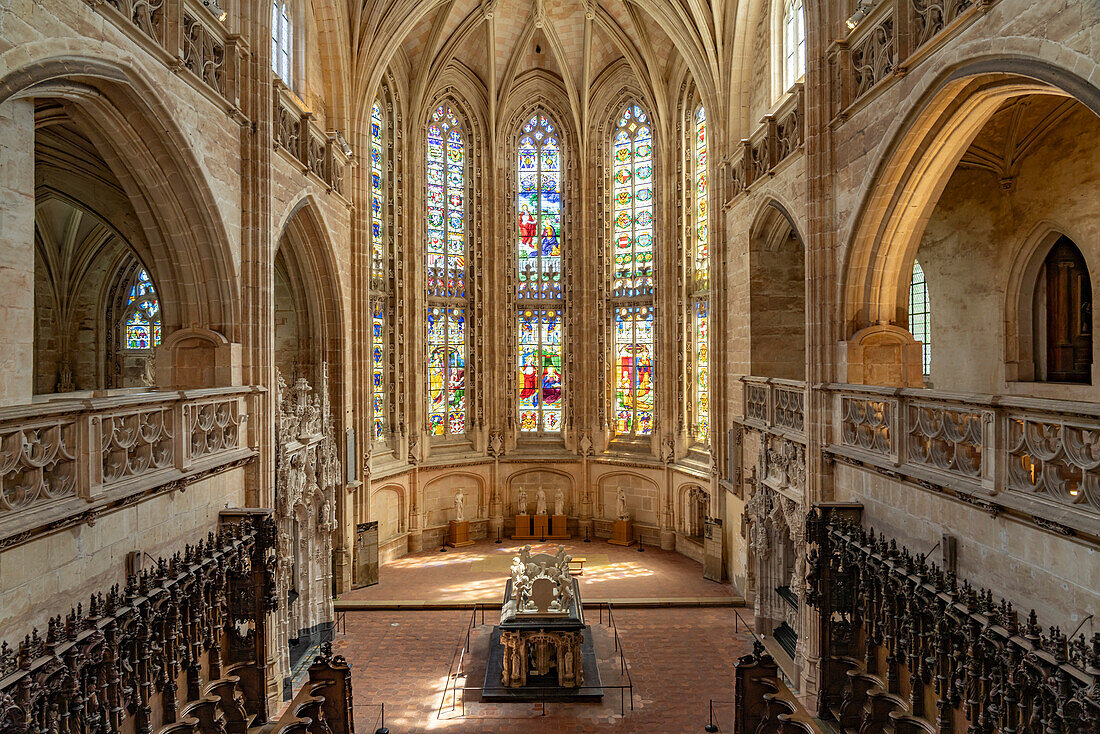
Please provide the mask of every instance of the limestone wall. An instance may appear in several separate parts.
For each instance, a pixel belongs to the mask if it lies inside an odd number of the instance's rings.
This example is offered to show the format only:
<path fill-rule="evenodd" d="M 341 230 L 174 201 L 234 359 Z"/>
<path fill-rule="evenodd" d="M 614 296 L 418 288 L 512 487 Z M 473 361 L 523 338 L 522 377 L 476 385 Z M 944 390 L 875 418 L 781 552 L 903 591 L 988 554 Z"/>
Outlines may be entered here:
<path fill-rule="evenodd" d="M 1023 614 L 1034 607 L 1042 623 L 1073 630 L 1086 616 L 1100 611 L 1100 550 L 1084 542 L 1059 536 L 1004 517 L 993 518 L 978 508 L 844 464 L 836 463 L 836 500 L 864 504 L 864 525 L 895 539 L 915 553 L 929 552 L 945 533 L 958 539 L 958 576 L 974 584 L 992 589 L 995 595 L 1010 599 Z M 928 558 L 940 564 L 942 550 L 936 549 Z M 1091 634 L 1088 623 L 1082 631 Z"/>
<path fill-rule="evenodd" d="M 94 525 L 82 524 L 0 552 L 0 637 L 10 641 L 23 636 L 36 626 L 43 629 L 49 617 L 66 611 L 78 602 L 87 605 L 88 595 L 125 582 L 126 558 L 130 551 L 141 550 L 154 559 L 181 551 L 185 544 L 197 542 L 216 528 L 219 511 L 226 507 L 240 507 L 244 505 L 243 469 L 234 469 L 188 485 L 185 491 L 168 492 L 97 518 Z"/>

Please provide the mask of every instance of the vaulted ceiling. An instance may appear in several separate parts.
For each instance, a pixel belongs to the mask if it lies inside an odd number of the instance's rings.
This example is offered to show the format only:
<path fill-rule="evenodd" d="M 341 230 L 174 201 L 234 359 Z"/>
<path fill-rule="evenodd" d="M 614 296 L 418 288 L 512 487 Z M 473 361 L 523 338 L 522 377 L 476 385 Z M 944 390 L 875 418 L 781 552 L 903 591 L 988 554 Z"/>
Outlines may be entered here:
<path fill-rule="evenodd" d="M 767 7 L 767 0 L 396 0 L 364 0 L 361 6 L 352 1 L 348 22 L 352 60 L 348 81 L 352 116 L 361 116 L 387 74 L 400 79 L 409 109 L 422 110 L 436 85 L 449 75 L 461 75 L 481 90 L 490 109 L 502 104 L 519 79 L 534 72 L 560 85 L 578 119 L 587 112 L 591 91 L 602 77 L 613 73 L 624 75 L 656 106 L 656 114 L 672 109 L 676 92 L 688 78 L 712 107 L 711 120 L 716 125 L 743 106 L 738 83 L 745 78 L 760 13 Z"/>

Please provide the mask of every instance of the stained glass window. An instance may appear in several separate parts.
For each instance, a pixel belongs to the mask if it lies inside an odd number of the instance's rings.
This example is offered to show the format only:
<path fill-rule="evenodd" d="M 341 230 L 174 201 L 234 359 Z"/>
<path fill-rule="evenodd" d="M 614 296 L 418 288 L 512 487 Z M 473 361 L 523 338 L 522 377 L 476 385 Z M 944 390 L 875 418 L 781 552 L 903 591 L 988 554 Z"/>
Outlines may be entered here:
<path fill-rule="evenodd" d="M 615 332 L 613 364 L 615 434 L 622 436 L 648 436 L 653 431 L 654 415 L 653 356 L 654 314 L 652 303 L 654 292 L 654 234 L 655 230 L 654 197 L 653 137 L 649 117 L 639 105 L 630 105 L 624 109 L 614 130 L 612 142 L 612 180 L 613 216 L 612 247 L 614 258 L 611 307 Z"/>
<path fill-rule="evenodd" d="M 562 416 L 562 307 L 561 154 L 558 133 L 552 120 L 543 113 L 534 115 L 524 126 L 520 134 L 517 165 L 517 298 L 519 302 L 517 336 L 518 345 L 517 406 L 520 432 L 560 432 Z"/>
<path fill-rule="evenodd" d="M 705 298 L 695 302 L 694 317 L 694 373 L 695 407 L 694 424 L 696 440 L 703 444 L 709 441 L 709 365 L 708 302 Z"/>
<path fill-rule="evenodd" d="M 427 135 L 427 251 L 426 274 L 428 342 L 428 429 L 431 435 L 451 435 L 464 433 L 466 421 L 466 236 L 466 146 L 460 123 L 450 105 L 443 104 L 434 111 Z"/>
<path fill-rule="evenodd" d="M 372 107 L 370 129 L 370 175 L 371 197 L 371 277 L 374 284 L 381 284 L 386 275 L 385 260 L 385 236 L 384 213 L 386 189 L 383 136 L 384 124 L 380 102 L 376 101 Z"/>
<path fill-rule="evenodd" d="M 272 33 L 272 69 L 288 86 L 292 86 L 291 42 L 292 36 L 291 21 L 288 3 L 277 0 L 273 0 Z"/>
<path fill-rule="evenodd" d="M 709 273 L 708 186 L 708 149 L 706 115 L 705 110 L 701 105 L 696 112 L 695 163 L 695 232 L 696 236 L 694 269 L 696 290 L 704 290 L 708 287 Z"/>
<path fill-rule="evenodd" d="M 648 435 L 653 431 L 654 413 L 653 359 L 654 335 L 654 312 L 651 306 L 623 306 L 615 309 L 615 432 L 620 435 Z"/>
<path fill-rule="evenodd" d="M 924 272 L 918 262 L 914 261 L 910 289 L 909 312 L 909 327 L 914 339 L 922 343 L 922 354 L 923 374 L 927 377 L 930 373 L 931 347 L 930 332 L 930 304 Z"/>
<path fill-rule="evenodd" d="M 693 336 L 693 385 L 694 391 L 693 420 L 694 436 L 697 441 L 706 444 L 709 439 L 709 388 L 708 297 L 706 292 L 709 287 L 709 246 L 708 211 L 709 199 L 708 176 L 708 145 L 706 115 L 704 107 L 700 106 L 695 114 L 695 140 L 694 173 L 695 214 L 694 281 L 696 296 L 692 310 Z"/>
<path fill-rule="evenodd" d="M 430 307 L 427 314 L 428 330 L 428 375 L 429 391 L 428 428 L 431 435 L 445 435 L 460 434 L 465 431 L 466 400 L 465 395 L 465 374 L 466 360 L 465 349 L 466 327 L 466 313 L 464 308 Z"/>
<path fill-rule="evenodd" d="M 386 324 L 386 301 L 382 298 L 375 298 L 372 303 L 371 361 L 372 373 L 372 381 L 371 386 L 372 396 L 373 434 L 374 440 L 382 440 L 386 429 L 385 420 L 385 368 L 386 346 L 385 342 Z"/>
<path fill-rule="evenodd" d="M 784 88 L 788 89 L 792 86 L 806 73 L 806 52 L 805 48 L 806 40 L 803 0 L 785 0 L 783 21 L 784 37 L 783 51 L 784 55 Z"/>
<path fill-rule="evenodd" d="M 654 204 L 652 138 L 650 123 L 646 114 L 639 106 L 633 105 L 626 108 L 619 121 L 613 138 L 613 183 L 614 259 L 613 292 L 614 297 L 651 296 L 654 290 Z"/>
<path fill-rule="evenodd" d="M 124 341 L 126 350 L 148 350 L 159 346 L 161 339 L 161 318 L 159 301 L 152 282 L 146 270 L 142 268 L 138 272 L 129 289 L 123 317 Z"/>

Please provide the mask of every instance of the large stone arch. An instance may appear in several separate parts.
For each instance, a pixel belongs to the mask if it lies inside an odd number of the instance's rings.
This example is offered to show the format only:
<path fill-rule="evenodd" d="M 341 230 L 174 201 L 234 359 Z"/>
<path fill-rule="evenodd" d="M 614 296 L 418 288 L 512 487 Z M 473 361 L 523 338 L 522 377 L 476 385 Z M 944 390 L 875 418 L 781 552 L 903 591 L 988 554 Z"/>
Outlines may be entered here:
<path fill-rule="evenodd" d="M 908 277 L 926 224 L 961 157 L 990 118 L 1007 101 L 1024 95 L 1039 94 L 1074 97 L 1095 112 L 1100 111 L 1100 90 L 1074 74 L 1046 62 L 1019 57 L 980 59 L 946 70 L 894 130 L 864 194 L 851 227 L 838 295 L 847 343 L 843 350 L 847 373 L 840 378 L 864 382 L 860 375 L 893 375 L 897 370 L 870 369 L 866 361 L 868 334 L 882 330 L 905 331 L 899 324 L 907 324 Z M 912 352 L 912 337 L 889 348 L 875 344 L 876 353 Z M 920 384 L 916 371 L 903 369 L 902 384 Z"/>
<path fill-rule="evenodd" d="M 130 200 L 143 231 L 144 241 L 130 242 L 161 283 L 161 298 L 165 305 L 165 333 L 183 327 L 198 326 L 223 333 L 230 341 L 238 341 L 241 309 L 237 262 L 227 223 L 221 218 L 218 200 L 204 174 L 200 159 L 173 115 L 141 72 L 126 59 L 105 58 L 110 50 L 103 44 L 88 43 L 77 53 L 55 41 L 18 47 L 0 57 L 0 103 L 19 98 L 56 98 L 69 104 L 73 117 L 98 150 Z"/>

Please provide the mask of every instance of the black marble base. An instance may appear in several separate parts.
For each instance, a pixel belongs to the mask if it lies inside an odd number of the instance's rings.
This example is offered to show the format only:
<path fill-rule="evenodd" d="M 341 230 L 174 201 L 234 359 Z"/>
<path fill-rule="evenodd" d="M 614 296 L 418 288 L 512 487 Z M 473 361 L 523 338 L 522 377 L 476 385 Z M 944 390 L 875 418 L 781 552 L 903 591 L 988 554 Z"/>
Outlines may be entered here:
<path fill-rule="evenodd" d="M 541 701 L 598 702 L 603 699 L 603 690 L 594 648 L 591 629 L 586 626 L 583 631 L 582 662 L 584 685 L 575 689 L 557 685 L 557 671 L 552 671 L 544 676 L 528 676 L 528 686 L 516 688 L 505 687 L 502 682 L 503 648 L 500 642 L 501 630 L 498 626 L 493 629 L 489 642 L 489 651 L 481 700 L 489 702 L 537 702 Z"/>

